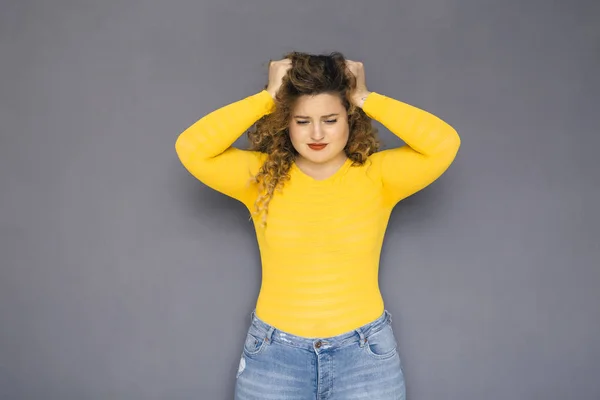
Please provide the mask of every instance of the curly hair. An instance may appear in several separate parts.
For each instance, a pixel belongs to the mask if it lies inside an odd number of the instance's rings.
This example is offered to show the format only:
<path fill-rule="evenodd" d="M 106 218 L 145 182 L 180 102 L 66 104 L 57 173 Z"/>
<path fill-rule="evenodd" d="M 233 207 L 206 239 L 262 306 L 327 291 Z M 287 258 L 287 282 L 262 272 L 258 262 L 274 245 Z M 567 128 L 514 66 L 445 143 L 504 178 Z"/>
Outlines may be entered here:
<path fill-rule="evenodd" d="M 354 166 L 364 164 L 369 156 L 379 149 L 380 143 L 377 137 L 377 129 L 372 126 L 372 121 L 361 108 L 356 106 L 350 101 L 350 97 L 356 86 L 356 78 L 347 68 L 345 58 L 340 52 L 334 52 L 327 55 L 315 55 L 293 51 L 288 53 L 283 57 L 292 60 L 292 65 L 283 79 L 282 84 L 275 97 L 275 108 L 273 112 L 260 118 L 247 133 L 251 150 L 268 154 L 265 161 L 253 179 L 254 184 L 258 184 L 259 194 L 255 202 L 255 208 L 252 214 L 257 217 L 262 216 L 262 226 L 266 225 L 269 203 L 275 191 L 281 189 L 289 178 L 289 171 L 298 153 L 292 144 L 289 134 L 290 115 L 298 99 L 304 95 L 315 95 L 325 93 L 338 95 L 348 114 L 349 136 L 344 151 Z"/>

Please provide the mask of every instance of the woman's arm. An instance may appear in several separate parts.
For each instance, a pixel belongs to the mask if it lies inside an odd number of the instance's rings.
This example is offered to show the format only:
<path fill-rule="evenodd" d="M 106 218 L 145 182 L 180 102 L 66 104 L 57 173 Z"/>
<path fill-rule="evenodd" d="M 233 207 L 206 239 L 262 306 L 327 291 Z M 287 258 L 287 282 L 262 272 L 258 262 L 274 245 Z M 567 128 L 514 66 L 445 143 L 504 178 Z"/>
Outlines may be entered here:
<path fill-rule="evenodd" d="M 175 147 L 178 157 L 186 169 L 199 180 L 211 188 L 240 201 L 250 208 L 256 198 L 256 189 L 249 184 L 251 177 L 255 175 L 260 167 L 262 160 L 261 153 L 242 150 L 232 147 L 233 143 L 250 127 L 263 116 L 272 112 L 275 104 L 272 95 L 265 90 L 258 93 L 218 109 L 205 116 L 196 122 L 179 135 L 176 141 Z"/>
<path fill-rule="evenodd" d="M 433 182 L 445 172 L 455 158 L 461 143 L 460 138 L 455 129 L 436 116 L 421 109 L 375 92 L 368 92 L 359 103 L 368 116 L 378 121 L 406 143 L 406 145 L 376 153 L 371 156 L 374 167 L 381 177 L 385 196 L 394 204 L 424 188 Z"/>

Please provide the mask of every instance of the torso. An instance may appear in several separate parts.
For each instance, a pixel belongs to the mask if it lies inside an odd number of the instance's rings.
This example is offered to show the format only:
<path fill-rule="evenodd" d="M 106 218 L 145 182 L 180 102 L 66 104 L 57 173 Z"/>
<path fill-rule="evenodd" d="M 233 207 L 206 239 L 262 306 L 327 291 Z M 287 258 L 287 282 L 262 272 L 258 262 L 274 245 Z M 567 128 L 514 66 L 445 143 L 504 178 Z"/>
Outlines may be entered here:
<path fill-rule="evenodd" d="M 376 319 L 383 311 L 383 303 L 378 284 L 378 270 L 381 247 L 391 208 L 384 206 L 380 184 L 369 176 L 369 163 L 358 167 L 350 166 L 349 160 L 336 173 L 324 180 L 317 180 L 306 175 L 296 165 L 290 172 L 290 180 L 286 182 L 282 193 L 276 192 L 270 202 L 266 229 L 257 225 L 257 236 L 262 258 L 263 280 L 257 304 L 257 316 L 265 321 L 286 332 L 307 337 L 327 337 L 343 333 Z"/>

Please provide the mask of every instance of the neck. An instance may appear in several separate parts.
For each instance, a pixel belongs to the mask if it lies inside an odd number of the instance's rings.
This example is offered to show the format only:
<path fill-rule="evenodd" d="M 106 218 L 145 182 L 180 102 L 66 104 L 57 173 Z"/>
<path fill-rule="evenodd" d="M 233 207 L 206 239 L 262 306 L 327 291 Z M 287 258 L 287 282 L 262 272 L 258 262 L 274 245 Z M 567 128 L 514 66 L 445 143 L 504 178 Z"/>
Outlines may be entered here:
<path fill-rule="evenodd" d="M 303 157 L 298 155 L 295 161 L 296 164 L 301 171 L 315 179 L 326 179 L 332 175 L 342 167 L 348 158 L 344 152 L 339 153 L 341 154 L 332 159 L 322 163 L 318 163 L 308 160 Z"/>

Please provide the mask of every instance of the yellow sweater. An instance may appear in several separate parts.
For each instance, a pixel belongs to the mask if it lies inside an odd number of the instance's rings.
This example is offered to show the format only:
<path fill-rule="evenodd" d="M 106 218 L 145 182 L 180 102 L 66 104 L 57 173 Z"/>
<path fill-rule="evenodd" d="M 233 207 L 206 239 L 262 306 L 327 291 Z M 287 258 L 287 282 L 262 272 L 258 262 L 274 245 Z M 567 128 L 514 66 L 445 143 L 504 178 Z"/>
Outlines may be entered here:
<path fill-rule="evenodd" d="M 379 317 L 385 308 L 378 284 L 379 259 L 385 232 L 391 212 L 396 203 L 430 184 L 442 174 L 453 161 L 460 145 L 460 138 L 452 127 L 437 117 L 423 110 L 372 91 L 361 107 L 368 116 L 379 122 L 404 141 L 407 145 L 374 153 L 363 166 L 352 166 L 349 160 L 332 176 L 323 180 L 316 180 L 305 174 L 294 164 L 282 193 L 276 192 L 270 203 L 267 225 L 264 229 L 258 220 L 254 221 L 262 264 L 262 283 L 256 306 L 256 316 L 283 331 L 305 337 L 329 337 L 352 330 Z M 211 188 L 239 200 L 252 211 L 258 188 L 249 182 L 266 158 L 266 154 L 233 148 L 232 144 L 262 116 L 274 111 L 274 100 L 265 90 L 210 112 L 178 136 L 175 148 L 181 162 L 190 173 Z"/>

